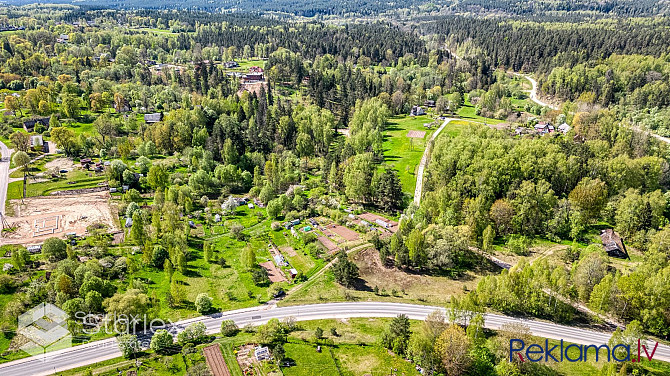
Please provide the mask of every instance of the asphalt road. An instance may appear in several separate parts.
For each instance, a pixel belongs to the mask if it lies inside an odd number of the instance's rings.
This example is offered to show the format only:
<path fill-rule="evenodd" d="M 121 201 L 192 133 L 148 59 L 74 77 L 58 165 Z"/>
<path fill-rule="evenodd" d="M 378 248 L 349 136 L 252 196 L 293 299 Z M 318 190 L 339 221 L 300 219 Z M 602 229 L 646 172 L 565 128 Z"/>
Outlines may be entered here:
<path fill-rule="evenodd" d="M 10 163 L 11 151 L 4 143 L 0 142 L 0 151 L 2 155 L 0 162 L 0 213 L 4 215 L 5 211 L 5 206 L 7 194 L 7 190 L 9 181 L 9 169 Z"/>
<path fill-rule="evenodd" d="M 178 332 L 193 322 L 203 322 L 210 334 L 219 332 L 221 321 L 231 319 L 241 327 L 251 324 L 257 325 L 262 324 L 273 318 L 283 319 L 291 316 L 300 321 L 323 319 L 340 319 L 360 317 L 394 317 L 399 314 L 405 314 L 411 319 L 421 320 L 437 309 L 444 310 L 439 307 L 397 303 L 367 302 L 353 302 L 351 303 L 332 303 L 273 308 L 259 307 L 226 312 L 182 321 L 175 324 L 174 329 Z M 73 368 L 81 367 L 121 356 L 115 339 L 111 338 L 42 355 L 6 363 L 0 365 L 0 375 L 18 376 L 23 375 L 47 375 Z M 485 319 L 485 327 L 498 330 L 505 323 L 522 323 L 528 326 L 533 335 L 546 338 L 586 345 L 594 344 L 599 345 L 607 343 L 611 334 L 535 320 L 526 320 L 494 314 L 486 314 Z M 659 345 L 654 356 L 655 360 L 670 361 L 670 346 Z"/>

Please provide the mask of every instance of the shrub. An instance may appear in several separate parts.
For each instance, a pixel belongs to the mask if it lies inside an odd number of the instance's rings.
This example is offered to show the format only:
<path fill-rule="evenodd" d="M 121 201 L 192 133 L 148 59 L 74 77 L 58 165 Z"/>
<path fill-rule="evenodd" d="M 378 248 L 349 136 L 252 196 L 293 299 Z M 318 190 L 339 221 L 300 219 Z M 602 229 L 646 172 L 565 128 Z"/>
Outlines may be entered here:
<path fill-rule="evenodd" d="M 200 293 L 196 298 L 195 302 L 195 306 L 197 311 L 202 314 L 206 313 L 210 311 L 212 307 L 212 298 L 211 298 L 204 293 Z"/>

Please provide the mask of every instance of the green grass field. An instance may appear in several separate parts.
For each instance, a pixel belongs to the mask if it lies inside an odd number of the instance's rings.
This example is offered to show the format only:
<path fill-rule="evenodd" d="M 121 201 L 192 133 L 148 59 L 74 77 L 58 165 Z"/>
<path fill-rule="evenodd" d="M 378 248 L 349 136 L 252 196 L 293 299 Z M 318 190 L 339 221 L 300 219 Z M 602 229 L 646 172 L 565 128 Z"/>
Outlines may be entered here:
<path fill-rule="evenodd" d="M 436 128 L 428 129 L 423 125 L 426 123 L 431 123 L 434 121 L 430 116 L 425 115 L 416 117 L 402 116 L 395 116 L 391 118 L 386 127 L 384 138 L 384 157 L 386 163 L 397 170 L 399 175 L 403 191 L 409 194 L 413 194 L 416 184 L 416 173 L 428 140 Z M 423 138 L 410 138 L 406 136 L 410 130 L 425 131 L 426 133 Z"/>
<path fill-rule="evenodd" d="M 501 120 L 497 119 L 488 118 L 476 115 L 475 106 L 470 103 L 466 95 L 466 98 L 463 106 L 460 107 L 457 112 L 457 115 L 463 119 L 486 124 L 497 124 L 502 122 Z"/>

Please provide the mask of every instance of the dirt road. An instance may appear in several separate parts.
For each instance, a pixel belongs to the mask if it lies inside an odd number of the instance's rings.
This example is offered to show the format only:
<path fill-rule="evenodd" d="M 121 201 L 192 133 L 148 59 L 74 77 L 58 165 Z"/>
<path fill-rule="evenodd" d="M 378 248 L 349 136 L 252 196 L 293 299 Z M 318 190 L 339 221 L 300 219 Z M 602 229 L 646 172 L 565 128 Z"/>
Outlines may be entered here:
<path fill-rule="evenodd" d="M 447 125 L 450 122 L 457 119 L 451 118 L 447 118 L 439 128 L 433 133 L 426 146 L 424 153 L 420 162 L 417 174 L 417 179 L 414 197 L 414 202 L 418 208 L 421 200 L 423 185 L 423 178 L 425 167 L 428 161 L 432 148 L 433 143 L 436 138 Z"/>
<path fill-rule="evenodd" d="M 0 142 L 0 150 L 1 154 L 0 165 L 0 214 L 5 214 L 5 205 L 7 196 L 7 192 L 9 181 L 9 173 L 10 159 L 12 150 L 7 147 L 3 142 Z"/>

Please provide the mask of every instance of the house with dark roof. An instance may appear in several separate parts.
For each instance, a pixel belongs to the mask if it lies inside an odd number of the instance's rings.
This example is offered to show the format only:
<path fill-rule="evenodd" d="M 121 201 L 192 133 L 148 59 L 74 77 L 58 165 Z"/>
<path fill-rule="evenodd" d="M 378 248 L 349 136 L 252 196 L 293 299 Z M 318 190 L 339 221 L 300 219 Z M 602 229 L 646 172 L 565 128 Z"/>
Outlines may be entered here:
<path fill-rule="evenodd" d="M 26 119 L 23 123 L 24 130 L 27 132 L 33 132 L 35 128 L 36 124 L 40 123 L 43 125 L 48 128 L 50 118 L 48 117 L 44 117 L 42 118 L 35 118 L 27 120 Z"/>
<path fill-rule="evenodd" d="M 145 114 L 144 117 L 145 123 L 152 124 L 152 123 L 156 123 L 162 121 L 163 115 L 162 113 L 153 113 L 149 114 Z"/>
<path fill-rule="evenodd" d="M 251 83 L 264 81 L 264 78 L 263 73 L 251 73 L 244 75 L 242 78 L 243 82 L 247 83 Z"/>
<path fill-rule="evenodd" d="M 601 231 L 601 240 L 604 247 L 606 251 L 609 256 L 614 257 L 625 259 L 630 259 L 628 254 L 624 243 L 620 236 L 612 229 L 606 229 Z"/>
<path fill-rule="evenodd" d="M 422 107 L 418 106 L 413 106 L 411 109 L 410 116 L 418 116 L 425 115 L 425 111 Z"/>

